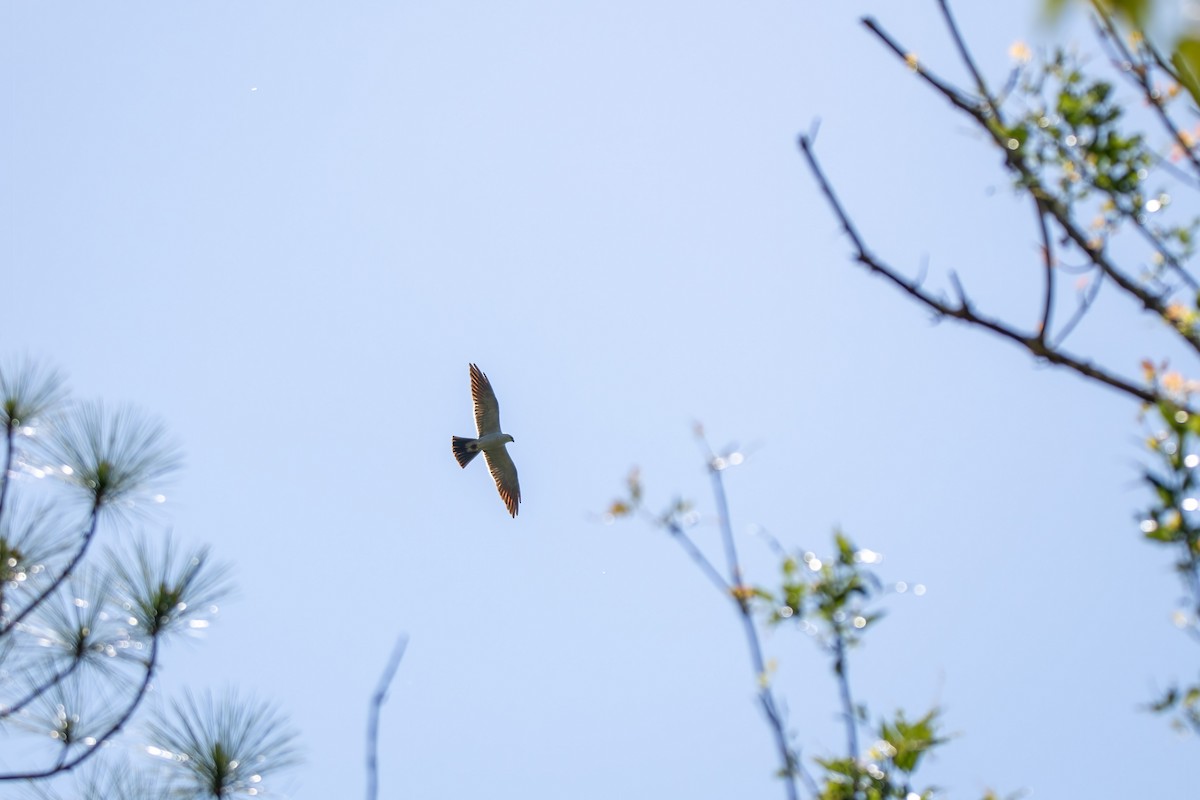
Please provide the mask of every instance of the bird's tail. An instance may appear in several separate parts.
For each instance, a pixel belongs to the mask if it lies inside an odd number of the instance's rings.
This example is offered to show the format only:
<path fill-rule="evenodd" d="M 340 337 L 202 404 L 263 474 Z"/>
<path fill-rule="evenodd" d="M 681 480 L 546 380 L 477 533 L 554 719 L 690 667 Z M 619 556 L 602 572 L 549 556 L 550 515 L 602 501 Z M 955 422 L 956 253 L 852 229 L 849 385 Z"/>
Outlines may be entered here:
<path fill-rule="evenodd" d="M 461 467 L 465 468 L 470 462 L 480 451 L 477 439 L 454 436 L 452 438 L 452 447 L 455 458 Z"/>

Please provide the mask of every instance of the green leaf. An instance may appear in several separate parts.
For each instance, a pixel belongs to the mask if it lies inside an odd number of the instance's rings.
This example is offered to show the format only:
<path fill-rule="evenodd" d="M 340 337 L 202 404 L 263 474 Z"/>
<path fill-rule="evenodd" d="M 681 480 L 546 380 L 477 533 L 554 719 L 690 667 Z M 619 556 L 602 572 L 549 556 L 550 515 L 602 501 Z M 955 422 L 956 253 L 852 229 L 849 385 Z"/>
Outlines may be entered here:
<path fill-rule="evenodd" d="M 1142 26 L 1147 20 L 1151 7 L 1151 0 L 1105 0 L 1104 5 L 1138 27 Z"/>
<path fill-rule="evenodd" d="M 835 541 L 839 557 L 839 562 L 846 565 L 852 565 L 854 562 L 854 557 L 855 549 L 853 545 L 847 537 L 839 531 L 835 535 Z"/>
<path fill-rule="evenodd" d="M 1175 533 L 1160 526 L 1153 530 L 1144 534 L 1144 538 L 1151 541 L 1155 541 L 1165 543 L 1171 543 L 1175 542 L 1177 537 Z"/>
<path fill-rule="evenodd" d="M 1015 125 L 1004 130 L 1004 133 L 1007 138 L 1017 142 L 1018 148 L 1023 147 L 1028 139 L 1029 133 L 1028 129 L 1023 125 Z"/>
<path fill-rule="evenodd" d="M 853 777 L 859 773 L 860 768 L 856 762 L 852 759 L 845 758 L 841 759 L 825 759 L 817 758 L 815 760 L 818 765 L 833 773 Z"/>
<path fill-rule="evenodd" d="M 1044 17 L 1051 22 L 1057 22 L 1068 4 L 1068 0 L 1045 0 L 1043 7 Z"/>
<path fill-rule="evenodd" d="M 891 759 L 897 769 L 909 774 L 915 771 L 922 756 L 927 752 L 946 741 L 936 735 L 937 709 L 929 712 L 917 721 L 910 723 L 905 718 L 903 712 L 897 712 L 894 724 L 881 723 L 880 736 L 896 750 Z"/>
<path fill-rule="evenodd" d="M 1176 506 L 1176 492 L 1171 487 L 1167 486 L 1163 480 L 1153 473 L 1147 471 L 1143 473 L 1143 478 L 1153 486 L 1158 497 L 1163 506 L 1170 508 Z"/>
<path fill-rule="evenodd" d="M 1183 85 L 1195 103 L 1200 105 L 1200 82 L 1197 78 L 1200 74 L 1200 39 L 1190 36 L 1184 36 L 1177 42 L 1175 50 L 1171 57 L 1172 65 L 1175 69 Z"/>

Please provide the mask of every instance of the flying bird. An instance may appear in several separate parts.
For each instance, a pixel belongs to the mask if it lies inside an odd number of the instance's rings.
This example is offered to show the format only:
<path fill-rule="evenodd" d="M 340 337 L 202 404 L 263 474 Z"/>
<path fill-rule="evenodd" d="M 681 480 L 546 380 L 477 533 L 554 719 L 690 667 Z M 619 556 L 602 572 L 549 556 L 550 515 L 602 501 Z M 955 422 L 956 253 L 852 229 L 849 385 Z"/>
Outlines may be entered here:
<path fill-rule="evenodd" d="M 478 453 L 483 452 L 490 471 L 500 495 L 512 517 L 516 517 L 521 499 L 517 471 L 506 449 L 506 443 L 515 441 L 511 435 L 501 432 L 498 403 L 488 377 L 473 363 L 469 365 L 476 426 L 478 438 L 452 436 L 452 450 L 459 465 L 464 468 Z"/>

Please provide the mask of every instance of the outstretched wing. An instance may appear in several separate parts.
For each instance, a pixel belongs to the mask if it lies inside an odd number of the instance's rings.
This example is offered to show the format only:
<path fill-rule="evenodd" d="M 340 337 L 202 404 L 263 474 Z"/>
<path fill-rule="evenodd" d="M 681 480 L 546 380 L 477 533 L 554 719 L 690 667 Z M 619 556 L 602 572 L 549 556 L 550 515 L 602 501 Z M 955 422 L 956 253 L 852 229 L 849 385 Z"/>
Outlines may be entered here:
<path fill-rule="evenodd" d="M 470 369 L 471 385 L 478 436 L 481 438 L 488 434 L 500 432 L 499 407 L 493 390 L 487 376 L 472 362 Z"/>
<path fill-rule="evenodd" d="M 504 502 L 511 516 L 515 517 L 518 512 L 518 505 L 521 499 L 517 471 L 514 464 L 505 447 L 501 446 L 484 451 L 485 458 L 500 495 Z"/>

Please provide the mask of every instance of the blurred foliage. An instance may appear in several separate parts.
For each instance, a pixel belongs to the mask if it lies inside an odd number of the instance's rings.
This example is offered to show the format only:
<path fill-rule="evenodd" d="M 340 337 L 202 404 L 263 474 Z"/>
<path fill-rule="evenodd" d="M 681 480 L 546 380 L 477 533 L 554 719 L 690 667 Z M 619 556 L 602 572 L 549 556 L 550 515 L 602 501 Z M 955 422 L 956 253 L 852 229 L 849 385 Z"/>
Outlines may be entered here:
<path fill-rule="evenodd" d="M 1195 376 L 1200 349 L 1200 284 L 1190 267 L 1200 224 L 1195 202 L 1200 185 L 1200 104 L 1197 29 L 1182 29 L 1166 52 L 1157 47 L 1149 30 L 1159 9 L 1146 0 L 1087 2 L 1103 61 L 1064 47 L 1036 59 L 1022 44 L 1011 51 L 1017 65 L 1002 89 L 993 93 L 979 76 L 973 88 L 982 105 L 972 105 L 971 95 L 925 73 L 926 83 L 990 131 L 994 145 L 1002 151 L 1018 192 L 1032 199 L 1039 213 L 1047 273 L 1042 328 L 1031 350 L 1042 355 L 1062 357 L 1061 342 L 1087 314 L 1102 281 L 1115 286 L 1141 309 L 1155 314 L 1178 346 L 1170 349 L 1186 368 L 1171 368 L 1167 359 L 1147 358 L 1141 363 L 1141 387 L 1131 391 L 1127 383 L 1101 381 L 1142 399 L 1142 417 L 1152 429 L 1145 441 L 1152 462 L 1141 474 L 1152 502 L 1137 516 L 1144 540 L 1170 551 L 1185 594 L 1174 616 L 1178 628 L 1200 643 L 1200 411 L 1196 403 L 1200 385 Z M 1148 706 L 1157 712 L 1174 712 L 1176 726 L 1200 733 L 1200 683 L 1174 686 Z M 1080 295 L 1071 318 L 1054 339 L 1048 337 L 1057 274 L 1081 274 L 1090 285 Z M 1085 377 L 1096 379 L 1095 360 L 1071 367 Z M 1050 1 L 1046 8 L 1057 15 L 1066 3 Z M 952 35 L 961 42 L 952 19 L 946 15 Z M 1119 246 L 1116 238 L 1127 231 L 1133 235 Z M 963 61 L 975 70 L 964 44 Z M 1001 323 L 991 329 L 1012 330 Z"/>
<path fill-rule="evenodd" d="M 1044 0 L 1044 7 L 1050 19 L 1057 19 L 1072 2 L 1078 5 L 1093 7 L 1098 5 L 1113 13 L 1118 14 L 1137 24 L 1142 25 L 1150 18 L 1154 5 L 1153 0 L 1102 0 L 1098 3 L 1093 0 Z"/>
<path fill-rule="evenodd" d="M 1173 114 L 1181 96 L 1176 83 L 1160 89 L 1153 78 L 1154 59 L 1135 36 L 1133 48 L 1123 50 L 1121 56 L 1139 61 L 1128 68 L 1157 110 L 1165 131 L 1154 144 L 1140 128 L 1147 120 L 1130 119 L 1127 110 L 1128 97 L 1121 99 L 1112 80 L 1090 73 L 1085 59 L 1072 50 L 1060 49 L 1037 62 L 1024 52 L 1010 80 L 1011 92 L 987 120 L 998 145 L 1006 149 L 1018 191 L 1029 193 L 1065 231 L 1059 246 L 1065 255 L 1077 249 L 1082 265 L 1068 269 L 1060 255 L 1055 264 L 1060 272 L 1082 274 L 1088 287 L 1097 287 L 1106 275 L 1160 317 L 1195 348 L 1198 285 L 1185 266 L 1194 253 L 1200 216 L 1177 204 L 1176 194 L 1194 192 L 1197 178 L 1184 170 L 1197 167 L 1192 136 L 1176 123 Z M 1130 231 L 1149 251 L 1138 269 L 1123 268 L 1116 262 L 1115 239 L 1122 231 Z M 1091 304 L 1081 299 L 1075 313 L 1084 314 Z M 1191 117 L 1191 108 L 1181 108 L 1177 116 Z M 1070 332 L 1071 324 L 1059 334 L 1058 343 Z"/>
<path fill-rule="evenodd" d="M 207 628 L 230 587 L 228 566 L 214 563 L 206 549 L 181 550 L 168 535 L 127 538 L 121 530 L 161 501 L 160 486 L 179 466 L 178 452 L 159 423 L 130 408 L 110 410 L 101 405 L 69 402 L 62 377 L 29 361 L 0 365 L 0 423 L 4 437 L 0 477 L 0 731 L 6 735 L 6 749 L 0 756 L 0 780 L 38 798 L 226 798 L 261 794 L 263 775 L 294 763 L 293 737 L 272 708 L 247 699 L 228 701 L 229 714 L 196 704 L 177 704 L 140 734 L 131 730 L 161 664 L 161 648 L 170 640 Z M 220 755 L 220 765 L 208 771 L 215 775 L 236 774 L 235 778 L 199 782 L 180 779 Z M 125 760 L 131 745 L 146 753 L 139 761 Z M 188 749 L 184 731 L 204 749 Z M 93 545 L 101 538 L 108 539 L 103 553 Z M 120 740 L 126 748 L 107 747 Z"/>
<path fill-rule="evenodd" d="M 823 800 L 927 800 L 935 795 L 936 790 L 931 787 L 919 792 L 912 788 L 911 779 L 924 756 L 946 741 L 938 733 L 938 711 L 931 711 L 915 722 L 909 722 L 902 712 L 897 712 L 893 720 L 882 722 L 877 730 L 878 740 L 863 759 L 840 758 L 816 760 L 827 771 L 818 797 Z"/>
<path fill-rule="evenodd" d="M 780 709 L 786 707 L 773 693 L 774 664 L 763 659 L 758 636 L 747 637 L 765 716 L 775 735 L 785 740 L 781 755 L 785 765 L 776 773 L 784 779 L 789 798 L 798 796 L 794 781 L 800 780 L 817 800 L 926 800 L 935 796 L 935 787 L 914 788 L 915 774 L 927 755 L 946 743 L 936 708 L 911 721 L 902 709 L 872 724 L 869 706 L 853 702 L 849 667 L 850 653 L 885 614 L 875 605 L 887 592 L 887 587 L 869 568 L 883 559 L 879 553 L 858 547 L 840 530 L 833 534 L 833 555 L 823 559 L 810 550 L 790 554 L 768 537 L 779 559 L 779 585 L 764 587 L 745 581 L 728 518 L 722 475 L 729 467 L 743 463 L 744 457 L 736 451 L 708 457 L 717 508 L 723 510 L 715 517 L 725 546 L 728 580 L 689 534 L 704 521 L 692 502 L 677 498 L 657 514 L 644 508 L 645 491 L 639 470 L 631 470 L 626 482 L 626 493 L 610 503 L 603 518 L 610 522 L 635 516 L 672 536 L 707 577 L 734 605 L 748 625 L 795 629 L 813 638 L 829 660 L 841 706 L 847 749 L 837 756 L 810 759 L 811 768 L 800 758 Z M 863 730 L 873 739 L 863 753 L 858 743 Z"/>
<path fill-rule="evenodd" d="M 1145 439 L 1151 463 L 1141 472 L 1151 500 L 1138 516 L 1142 538 L 1171 552 L 1185 594 L 1174 616 L 1178 628 L 1200 643 L 1200 405 L 1200 284 L 1191 267 L 1200 221 L 1195 199 L 1200 188 L 1200 96 L 1197 30 L 1182 28 L 1164 49 L 1150 32 L 1161 28 L 1162 8 L 1148 0 L 1095 0 L 1085 3 L 1098 45 L 1090 54 L 1062 46 L 1038 54 L 1019 41 L 1009 50 L 1015 65 L 999 81 L 983 74 L 946 1 L 938 0 L 943 21 L 969 82 L 963 87 L 944 79 L 870 17 L 863 24 L 927 90 L 940 97 L 981 132 L 1011 178 L 1016 195 L 1034 210 L 1038 237 L 1036 324 L 987 314 L 952 273 L 953 294 L 949 298 L 894 268 L 868 246 L 816 160 L 811 136 L 801 136 L 800 147 L 823 194 L 855 250 L 855 262 L 890 281 L 902 294 L 940 317 L 955 319 L 1011 342 L 1042 361 L 1137 400 L 1151 432 Z M 1122 356 L 1105 358 L 1103 344 L 1089 343 L 1094 352 L 1074 353 L 1064 343 L 1088 317 L 1101 286 L 1109 287 L 1132 313 L 1130 328 L 1142 325 L 1140 314 L 1152 313 L 1164 335 L 1162 348 L 1182 369 L 1161 356 L 1144 359 L 1137 377 Z M 1200 732 L 1200 683 L 1173 685 L 1147 707 L 1174 716 L 1177 727 Z M 783 614 L 800 614 L 811 585 L 785 582 L 781 592 Z M 1052 17 L 1063 12 L 1067 0 L 1046 0 Z M 833 628 L 833 640 L 848 633 Z"/>
<path fill-rule="evenodd" d="M 1146 440 L 1155 463 L 1142 473 L 1153 500 L 1139 517 L 1144 539 L 1171 551 L 1186 594 L 1176 624 L 1200 642 L 1200 409 L 1195 402 L 1200 382 L 1158 360 L 1146 360 L 1138 377 L 1126 365 L 1069 350 L 1063 344 L 1088 316 L 1101 285 L 1109 286 L 1136 311 L 1156 315 L 1171 353 L 1193 365 L 1200 356 L 1200 284 L 1189 267 L 1200 225 L 1194 199 L 1200 184 L 1200 99 L 1195 56 L 1200 46 L 1187 30 L 1164 53 L 1146 33 L 1154 4 L 1144 1 L 1088 3 L 1103 60 L 1063 46 L 1038 55 L 1019 42 L 1010 51 L 1015 65 L 999 82 L 983 75 L 945 0 L 937 4 L 970 84 L 962 88 L 944 79 L 870 17 L 862 23 L 921 83 L 982 131 L 1010 177 L 1017 196 L 1029 202 L 1037 224 L 1039 293 L 1035 326 L 987 314 L 952 272 L 950 295 L 926 287 L 924 273 L 914 278 L 895 268 L 870 248 L 815 157 L 814 134 L 801 135 L 799 144 L 822 193 L 854 249 L 853 261 L 935 315 L 977 327 L 1027 350 L 1036 358 L 1139 401 L 1154 432 Z M 780 775 L 806 784 L 809 795 L 827 800 L 914 800 L 933 796 L 934 788 L 914 788 L 914 774 L 928 754 L 945 743 L 936 708 L 913 721 L 903 710 L 874 722 L 868 704 L 854 701 L 849 667 L 852 653 L 882 617 L 883 586 L 867 567 L 878 559 L 835 532 L 833 557 L 779 551 L 781 576 L 777 585 L 759 586 L 744 577 L 720 474 L 743 460 L 735 450 L 718 456 L 707 451 L 716 514 L 726 564 L 720 569 L 691 536 L 704 519 L 691 502 L 676 499 L 660 513 L 647 512 L 640 474 L 631 473 L 626 494 L 608 506 L 608 521 L 636 516 L 669 533 L 750 627 L 747 640 L 765 714 L 777 740 L 782 739 Z M 845 752 L 813 760 L 800 759 L 773 693 L 773 667 L 766 667 L 755 625 L 797 628 L 818 642 L 831 667 L 846 735 Z M 1173 685 L 1147 707 L 1175 715 L 1175 726 L 1200 733 L 1200 685 Z M 1066 1 L 1047 0 L 1047 9 L 1059 13 Z M 865 731 L 873 739 L 860 753 L 859 738 Z"/>
<path fill-rule="evenodd" d="M 1152 25 L 1156 17 L 1180 11 L 1181 0 L 1171 0 L 1170 4 L 1163 0 L 1044 0 L 1044 9 L 1049 20 L 1058 20 L 1069 5 L 1086 7 L 1097 13 L 1117 19 L 1133 30 L 1143 31 Z M 1178 79 L 1196 102 L 1200 103 L 1200 83 L 1196 82 L 1200 74 L 1200 27 L 1195 23 L 1183 22 L 1167 33 L 1170 63 L 1174 68 Z"/>
<path fill-rule="evenodd" d="M 1138 283 L 1130 292 L 1185 342 L 1189 355 L 1199 354 L 1197 322 L 1200 318 L 1200 285 L 1189 269 L 1200 221 L 1194 205 L 1200 182 L 1196 119 L 1199 115 L 1195 30 L 1181 31 L 1169 56 L 1157 49 L 1147 29 L 1154 14 L 1153 2 L 1090 2 L 1098 36 L 1113 68 L 1135 95 L 1119 98 L 1114 84 L 1075 53 L 1061 48 L 1039 63 L 1020 64 L 1008 108 L 1024 109 L 1005 126 L 1027 168 L 1018 172 L 1017 189 L 1033 193 L 1067 219 L 1093 213 L 1089 256 L 1099 276 L 1116 269 L 1100 263 L 1117 232 L 1133 230 L 1151 250 L 1139 274 L 1126 270 Z M 1143 417 L 1152 429 L 1145 441 L 1153 462 L 1141 475 L 1153 501 L 1137 516 L 1143 538 L 1174 553 L 1174 565 L 1185 595 L 1174 615 L 1177 626 L 1200 643 L 1200 416 L 1194 403 L 1200 383 L 1163 361 L 1143 360 L 1141 376 L 1153 400 L 1143 403 Z M 1200 733 L 1200 685 L 1175 685 L 1147 707 L 1161 713 L 1174 713 L 1176 726 Z M 1139 107 L 1151 112 L 1134 114 Z"/>
<path fill-rule="evenodd" d="M 870 718 L 869 708 L 852 702 L 849 677 L 849 653 L 884 615 L 871 604 L 884 594 L 884 584 L 866 566 L 880 562 L 881 556 L 873 551 L 859 548 L 839 530 L 833 536 L 834 556 L 821 558 L 811 551 L 783 556 L 780 567 L 782 575 L 779 590 L 762 590 L 758 593 L 764 600 L 769 625 L 793 624 L 813 637 L 828 655 L 843 704 L 843 716 L 848 736 L 847 757 L 815 760 L 825 771 L 819 797 L 823 800 L 858 800 L 862 798 L 908 800 L 933 796 L 932 787 L 916 792 L 911 782 L 924 754 L 947 741 L 938 734 L 938 711 L 933 709 L 915 722 L 909 722 L 901 709 L 891 719 L 882 719 L 872 731 L 876 740 L 863 757 L 858 753 L 858 728 Z"/>
<path fill-rule="evenodd" d="M 1200 643 L 1200 499 L 1200 415 L 1187 411 L 1176 402 L 1165 400 L 1145 411 L 1155 422 L 1146 442 L 1148 450 L 1156 457 L 1157 465 L 1144 469 L 1143 479 L 1149 488 L 1152 501 L 1139 515 L 1140 529 L 1146 541 L 1165 548 L 1174 554 L 1174 567 L 1185 589 L 1185 597 L 1174 615 L 1176 626 Z M 1156 713 L 1173 713 L 1175 727 L 1200 735 L 1200 682 L 1189 685 L 1174 685 L 1148 706 Z M 1158 385 L 1166 384 L 1173 387 L 1172 395 L 1180 402 L 1187 402 L 1197 387 L 1182 382 L 1174 372 L 1162 373 L 1147 361 L 1144 366 L 1148 379 Z"/>

